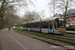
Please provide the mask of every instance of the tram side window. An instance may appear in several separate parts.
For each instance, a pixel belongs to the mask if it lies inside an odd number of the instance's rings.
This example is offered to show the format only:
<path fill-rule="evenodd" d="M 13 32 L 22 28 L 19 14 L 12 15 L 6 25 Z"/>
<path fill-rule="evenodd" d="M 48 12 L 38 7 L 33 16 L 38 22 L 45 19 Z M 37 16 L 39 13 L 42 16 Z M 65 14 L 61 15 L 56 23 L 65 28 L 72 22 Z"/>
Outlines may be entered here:
<path fill-rule="evenodd" d="M 26 24 L 26 27 L 28 27 L 28 24 Z"/>
<path fill-rule="evenodd" d="M 27 26 L 28 28 L 28 23 Z"/>
<path fill-rule="evenodd" d="M 31 24 L 31 28 L 35 27 L 34 26 L 32 22 Z"/>
<path fill-rule="evenodd" d="M 25 27 L 25 24 L 22 26 Z"/>
<path fill-rule="evenodd" d="M 37 23 L 35 23 L 35 28 L 37 28 Z"/>
<path fill-rule="evenodd" d="M 54 28 L 53 27 L 53 22 L 51 20 L 50 25 L 50 29 Z"/>
<path fill-rule="evenodd" d="M 30 27 L 30 24 L 28 24 L 28 27 Z"/>
<path fill-rule="evenodd" d="M 30 24 L 26 24 L 28 25 L 29 28 L 30 26 Z"/>
<path fill-rule="evenodd" d="M 23 24 L 21 24 L 21 27 L 23 27 Z"/>
<path fill-rule="evenodd" d="M 28 24 L 26 24 L 26 27 L 28 27 Z"/>
<path fill-rule="evenodd" d="M 33 28 L 35 28 L 35 24 L 33 22 Z"/>
<path fill-rule="evenodd" d="M 27 27 L 25 23 L 24 27 Z"/>
<path fill-rule="evenodd" d="M 54 26 L 56 30 L 56 23 L 54 21 Z"/>
<path fill-rule="evenodd" d="M 42 28 L 44 28 L 44 22 L 42 22 L 41 25 Z"/>
<path fill-rule="evenodd" d="M 48 28 L 48 22 L 42 22 L 42 28 Z"/>
<path fill-rule="evenodd" d="M 24 27 L 24 24 L 21 26 Z"/>
<path fill-rule="evenodd" d="M 39 28 L 39 23 L 36 23 L 36 25 L 37 27 L 35 28 Z"/>
<path fill-rule="evenodd" d="M 30 29 L 31 27 L 31 22 L 29 25 Z"/>
<path fill-rule="evenodd" d="M 44 27 L 44 28 L 48 28 L 48 22 L 45 22 Z"/>
<path fill-rule="evenodd" d="M 33 25 L 31 22 L 31 27 L 32 29 Z"/>
<path fill-rule="evenodd" d="M 33 28 L 36 28 L 36 24 L 34 23 L 33 22 L 31 27 Z"/>
<path fill-rule="evenodd" d="M 27 26 L 28 28 L 28 23 Z"/>
<path fill-rule="evenodd" d="M 37 28 L 36 23 L 32 24 L 35 26 L 32 27 L 36 28 L 36 26 Z"/>

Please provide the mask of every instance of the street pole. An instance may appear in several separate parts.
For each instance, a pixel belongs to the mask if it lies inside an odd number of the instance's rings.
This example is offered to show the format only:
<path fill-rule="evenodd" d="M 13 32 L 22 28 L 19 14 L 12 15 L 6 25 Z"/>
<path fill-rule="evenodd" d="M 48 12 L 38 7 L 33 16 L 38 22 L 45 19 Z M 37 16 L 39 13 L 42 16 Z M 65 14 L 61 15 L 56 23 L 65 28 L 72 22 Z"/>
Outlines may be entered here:
<path fill-rule="evenodd" d="M 54 0 L 53 1 L 53 17 L 55 14 L 55 5 Z"/>
<path fill-rule="evenodd" d="M 41 18 L 40 20 L 40 34 L 41 32 Z"/>

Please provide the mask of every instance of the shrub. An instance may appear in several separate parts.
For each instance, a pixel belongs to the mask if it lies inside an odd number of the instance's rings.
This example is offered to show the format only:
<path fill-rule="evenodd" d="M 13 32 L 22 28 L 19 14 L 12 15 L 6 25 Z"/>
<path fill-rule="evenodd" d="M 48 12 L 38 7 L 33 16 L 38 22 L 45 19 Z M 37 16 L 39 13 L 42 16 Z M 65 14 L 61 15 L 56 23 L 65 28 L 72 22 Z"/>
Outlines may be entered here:
<path fill-rule="evenodd" d="M 75 27 L 75 25 L 71 25 L 68 27 Z"/>
<path fill-rule="evenodd" d="M 75 30 L 75 28 L 73 27 L 67 27 L 66 30 Z"/>

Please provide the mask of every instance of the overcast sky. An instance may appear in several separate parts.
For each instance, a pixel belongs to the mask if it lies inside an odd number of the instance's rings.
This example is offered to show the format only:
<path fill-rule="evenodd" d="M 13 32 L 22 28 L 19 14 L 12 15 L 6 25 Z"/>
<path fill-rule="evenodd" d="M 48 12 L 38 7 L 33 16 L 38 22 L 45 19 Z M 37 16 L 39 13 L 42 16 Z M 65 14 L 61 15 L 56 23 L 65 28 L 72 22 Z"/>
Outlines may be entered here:
<path fill-rule="evenodd" d="M 19 7 L 17 5 L 17 11 L 18 9 L 17 14 L 18 15 L 21 17 L 23 17 L 23 15 L 24 15 L 26 11 L 35 11 L 39 13 L 41 17 L 42 15 L 42 14 L 47 17 L 51 17 L 49 16 L 50 12 L 49 11 L 48 0 L 32 0 L 32 1 L 34 5 L 30 5 L 29 3 L 28 7 L 23 6 Z"/>
<path fill-rule="evenodd" d="M 51 8 L 48 4 L 50 0 L 30 0 L 32 1 L 34 5 L 29 4 L 28 7 L 23 6 L 19 7 L 17 7 L 17 11 L 18 9 L 17 14 L 18 15 L 21 17 L 23 17 L 26 11 L 35 11 L 39 13 L 42 18 L 42 14 L 43 15 L 46 17 L 54 16 L 53 15 L 53 7 L 51 5 Z M 55 13 L 59 13 L 57 14 L 62 13 L 64 12 L 58 12 L 56 9 Z"/>

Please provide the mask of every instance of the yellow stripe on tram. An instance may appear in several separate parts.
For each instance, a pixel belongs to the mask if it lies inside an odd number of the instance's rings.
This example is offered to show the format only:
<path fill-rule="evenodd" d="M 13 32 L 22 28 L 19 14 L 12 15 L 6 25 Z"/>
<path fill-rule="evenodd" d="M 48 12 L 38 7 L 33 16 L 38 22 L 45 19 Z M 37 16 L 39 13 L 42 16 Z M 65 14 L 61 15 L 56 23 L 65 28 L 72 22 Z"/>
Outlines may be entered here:
<path fill-rule="evenodd" d="M 63 20 L 64 22 L 64 19 L 60 19 L 58 20 Z"/>

